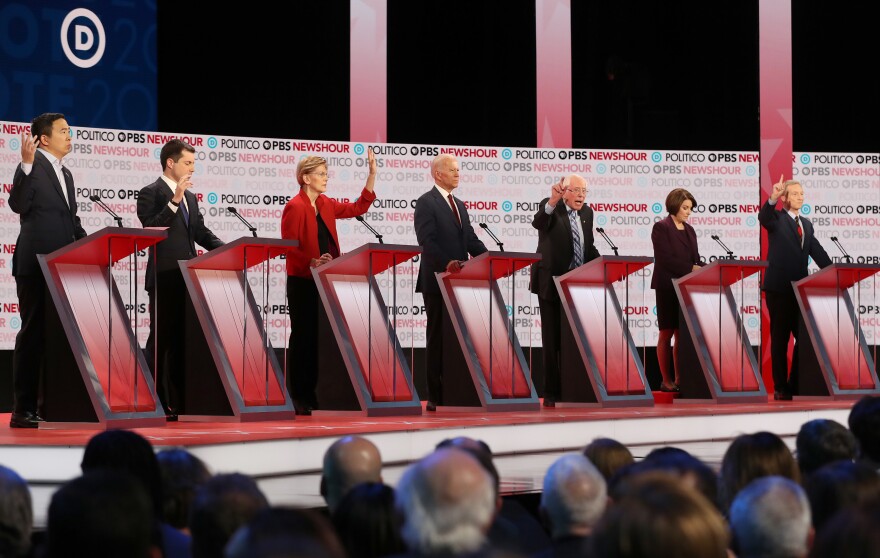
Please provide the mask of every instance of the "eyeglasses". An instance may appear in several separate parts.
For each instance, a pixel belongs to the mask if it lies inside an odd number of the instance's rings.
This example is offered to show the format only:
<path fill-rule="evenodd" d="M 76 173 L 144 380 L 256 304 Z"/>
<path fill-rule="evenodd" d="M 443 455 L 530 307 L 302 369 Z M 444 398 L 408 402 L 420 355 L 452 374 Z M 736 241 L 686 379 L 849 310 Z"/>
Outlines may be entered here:
<path fill-rule="evenodd" d="M 573 193 L 577 195 L 577 194 L 581 194 L 586 195 L 588 192 L 588 190 L 583 188 L 568 188 L 568 191 Z"/>
<path fill-rule="evenodd" d="M 315 175 L 321 177 L 327 177 L 328 175 L 328 173 L 327 172 L 323 172 L 317 173 L 312 172 L 307 174 Z"/>

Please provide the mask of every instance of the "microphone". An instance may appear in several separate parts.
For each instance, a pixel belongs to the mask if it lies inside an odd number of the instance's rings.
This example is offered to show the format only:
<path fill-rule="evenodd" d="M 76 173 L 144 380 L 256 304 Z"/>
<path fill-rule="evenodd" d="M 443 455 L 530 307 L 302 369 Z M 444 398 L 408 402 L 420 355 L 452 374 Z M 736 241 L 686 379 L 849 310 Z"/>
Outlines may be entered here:
<path fill-rule="evenodd" d="M 123 228 L 122 219 L 108 206 L 101 200 L 99 196 L 95 194 L 90 196 L 89 198 L 91 201 L 96 203 L 113 217 L 116 221 L 118 227 Z"/>
<path fill-rule="evenodd" d="M 478 225 L 485 230 L 496 243 L 498 246 L 500 251 L 504 253 L 503 244 L 489 228 L 485 222 L 482 222 Z"/>
<path fill-rule="evenodd" d="M 711 235 L 711 238 L 717 242 L 727 253 L 727 259 L 731 260 L 736 259 L 733 253 L 720 239 L 718 235 Z"/>
<path fill-rule="evenodd" d="M 596 231 L 602 235 L 606 242 L 607 242 L 614 252 L 615 256 L 618 256 L 618 246 L 617 248 L 606 233 L 605 234 L 604 228 L 598 227 L 597 226 Z"/>
<path fill-rule="evenodd" d="M 252 233 L 253 237 L 257 237 L 257 229 L 253 226 L 240 215 L 235 207 L 229 206 L 231 207 L 227 207 L 227 212 L 231 213 L 237 217 Z"/>
<path fill-rule="evenodd" d="M 842 253 L 846 262 L 848 263 L 852 263 L 852 258 L 845 250 L 839 241 L 837 237 L 833 236 L 829 238 L 835 243 L 835 244 Z"/>
<path fill-rule="evenodd" d="M 361 223 L 371 232 L 376 236 L 380 244 L 384 244 L 383 239 L 383 235 L 382 235 L 368 223 L 366 221 L 360 214 L 354 218 Z"/>

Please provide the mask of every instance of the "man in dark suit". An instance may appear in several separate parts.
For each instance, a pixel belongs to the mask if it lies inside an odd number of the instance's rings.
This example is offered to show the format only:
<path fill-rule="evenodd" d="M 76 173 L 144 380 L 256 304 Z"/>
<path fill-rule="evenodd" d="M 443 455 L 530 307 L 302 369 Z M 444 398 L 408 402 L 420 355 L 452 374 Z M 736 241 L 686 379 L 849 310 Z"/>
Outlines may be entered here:
<path fill-rule="evenodd" d="M 426 348 L 428 398 L 426 409 L 433 412 L 437 405 L 442 405 L 442 379 L 444 342 L 443 337 L 443 323 L 446 311 L 440 288 L 434 273 L 446 271 L 454 273 L 459 272 L 468 255 L 475 256 L 488 251 L 482 241 L 477 237 L 469 220 L 465 205 L 451 194 L 459 186 L 459 166 L 455 157 L 447 154 L 437 156 L 433 161 L 431 169 L 435 187 L 421 196 L 417 201 L 414 214 L 414 224 L 418 243 L 422 248 L 422 252 L 416 290 L 423 295 L 427 317 Z"/>
<path fill-rule="evenodd" d="M 544 407 L 554 407 L 561 394 L 561 383 L 559 358 L 562 312 L 560 300 L 553 277 L 561 275 L 600 256 L 594 245 L 593 226 L 593 210 L 584 202 L 588 191 L 587 182 L 583 177 L 574 174 L 564 178 L 552 187 L 550 197 L 542 199 L 531 225 L 540 232 L 537 251 L 543 258 L 531 267 L 531 292 L 538 295 L 541 318 L 544 376 Z"/>
<path fill-rule="evenodd" d="M 191 179 L 195 165 L 195 148 L 180 140 L 174 139 L 164 145 L 160 154 L 163 174 L 157 181 L 140 190 L 137 207 L 138 217 L 144 227 L 168 227 L 168 237 L 150 250 L 145 284 L 149 295 L 151 323 L 149 336 L 146 347 L 147 360 L 157 377 L 157 391 L 169 420 L 176 420 L 185 400 L 185 308 L 187 303 L 186 288 L 177 260 L 188 260 L 196 256 L 196 243 L 209 250 L 222 246 L 223 242 L 208 229 L 199 211 L 197 197 L 188 189 L 192 187 Z"/>
<path fill-rule="evenodd" d="M 759 211 L 758 220 L 768 233 L 768 266 L 764 276 L 763 286 L 770 322 L 771 355 L 775 400 L 791 400 L 797 388 L 798 370 L 798 340 L 800 313 L 792 283 L 808 276 L 808 263 L 811 256 L 820 269 L 832 264 L 831 260 L 815 236 L 811 222 L 798 214 L 804 202 L 804 190 L 799 182 L 793 180 L 785 181 L 782 176 L 779 182 L 774 185 L 772 194 Z M 790 375 L 787 360 L 787 346 L 792 335 L 796 338 Z M 783 203 L 783 208 L 779 210 L 774 209 L 779 198 Z"/>
<path fill-rule="evenodd" d="M 71 172 L 62 164 L 62 160 L 72 149 L 70 128 L 63 114 L 45 113 L 33 119 L 30 133 L 23 133 L 21 139 L 21 164 L 16 168 L 9 199 L 9 207 L 19 215 L 21 227 L 12 261 L 12 272 L 15 277 L 21 317 L 21 328 L 17 334 L 13 358 L 14 406 L 10 422 L 11 428 L 36 428 L 42 420 L 37 413 L 39 384 L 42 374 L 42 357 L 46 353 L 44 312 L 47 304 L 51 304 L 43 275 L 37 260 L 37 254 L 47 254 L 86 236 L 77 213 L 74 182 Z"/>

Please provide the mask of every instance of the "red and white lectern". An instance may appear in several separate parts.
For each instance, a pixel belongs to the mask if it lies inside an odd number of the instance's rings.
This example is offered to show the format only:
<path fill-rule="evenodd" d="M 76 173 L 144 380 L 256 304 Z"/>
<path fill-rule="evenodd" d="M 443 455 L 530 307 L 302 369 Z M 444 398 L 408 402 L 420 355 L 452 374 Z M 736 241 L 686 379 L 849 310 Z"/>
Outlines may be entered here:
<path fill-rule="evenodd" d="M 468 261 L 459 273 L 440 272 L 436 274 L 451 322 L 444 324 L 443 387 L 442 401 L 447 409 L 481 407 L 487 411 L 539 410 L 539 401 L 531 380 L 529 369 L 513 327 L 515 315 L 509 315 L 497 281 L 533 264 L 541 259 L 536 253 L 522 253 L 489 251 Z M 515 281 L 509 299 L 515 301 Z"/>
<path fill-rule="evenodd" d="M 756 359 L 744 325 L 737 298 L 742 301 L 742 280 L 760 271 L 768 265 L 766 261 L 724 260 L 716 261 L 673 281 L 681 308 L 678 359 L 681 384 L 681 397 L 676 399 L 676 404 L 709 400 L 720 403 L 768 402 L 767 394 Z M 740 297 L 735 297 L 732 288 L 737 282 L 740 286 Z"/>
<path fill-rule="evenodd" d="M 163 230 L 153 230 L 107 227 L 47 255 L 37 255 L 53 304 L 47 311 L 47 350 L 42 412 L 46 422 L 41 427 L 71 427 L 125 428 L 165 425 L 165 413 L 156 395 L 152 379 L 112 272 L 113 263 L 134 254 L 130 284 L 137 285 L 137 260 L 139 253 L 165 238 L 168 234 Z"/>
<path fill-rule="evenodd" d="M 630 291 L 627 277 L 654 262 L 651 257 L 601 256 L 555 279 L 566 317 L 561 323 L 561 397 L 556 406 L 596 405 L 601 406 L 652 406 L 653 399 L 644 371 L 644 367 L 630 333 L 627 321 L 614 287 L 615 282 L 626 281 L 626 297 Z"/>
<path fill-rule="evenodd" d="M 849 399 L 880 392 L 875 362 L 872 358 L 856 310 L 865 303 L 857 299 L 855 305 L 847 289 L 855 287 L 855 296 L 860 297 L 860 282 L 878 273 L 880 266 L 865 264 L 833 264 L 793 284 L 803 318 L 803 324 L 809 339 L 801 335 L 799 345 L 799 396 L 829 396 L 835 399 Z"/>
<path fill-rule="evenodd" d="M 179 262 L 197 320 L 187 317 L 186 384 L 186 415 L 180 415 L 179 420 L 250 421 L 294 419 L 295 411 L 286 387 L 283 373 L 267 335 L 258 303 L 254 300 L 249 281 L 249 269 L 271 259 L 285 254 L 289 249 L 298 245 L 297 241 L 276 239 L 244 237 L 189 260 Z M 269 277 L 265 277 L 264 288 L 268 289 Z"/>
<path fill-rule="evenodd" d="M 411 371 L 400 346 L 396 330 L 397 289 L 398 265 L 421 253 L 420 247 L 369 243 L 312 270 L 324 309 L 319 321 L 320 371 L 317 389 L 321 410 L 314 412 L 348 412 L 370 416 L 417 415 L 422 413 L 421 403 L 413 384 Z M 392 289 L 390 305 L 386 304 L 376 276 L 389 270 Z M 412 280 L 412 272 L 402 276 Z"/>

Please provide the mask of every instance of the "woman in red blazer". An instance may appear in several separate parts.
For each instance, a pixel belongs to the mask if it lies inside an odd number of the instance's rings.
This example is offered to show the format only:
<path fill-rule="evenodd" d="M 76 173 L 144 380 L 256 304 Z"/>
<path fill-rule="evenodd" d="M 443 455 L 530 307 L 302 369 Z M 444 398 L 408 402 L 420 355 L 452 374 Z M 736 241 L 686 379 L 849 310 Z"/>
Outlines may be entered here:
<path fill-rule="evenodd" d="M 328 182 L 327 162 L 323 157 L 311 156 L 303 158 L 297 166 L 297 179 L 302 189 L 286 204 L 282 216 L 282 238 L 300 242 L 297 248 L 287 251 L 287 290 L 291 321 L 291 330 L 288 352 L 288 364 L 293 367 L 288 375 L 288 387 L 292 395 L 297 414 L 310 414 L 318 405 L 316 393 L 318 366 L 318 337 L 319 297 L 311 269 L 325 264 L 341 254 L 335 219 L 352 218 L 366 213 L 375 199 L 374 186 L 377 167 L 373 150 L 367 149 L 369 176 L 359 198 L 350 203 L 343 203 L 325 195 Z"/>
<path fill-rule="evenodd" d="M 655 289 L 659 332 L 657 344 L 657 353 L 660 371 L 663 379 L 660 389 L 664 391 L 679 392 L 679 372 L 677 364 L 679 303 L 673 287 L 672 280 L 683 276 L 699 268 L 701 264 L 695 230 L 687 222 L 693 208 L 696 204 L 694 196 L 685 189 L 678 188 L 671 191 L 664 202 L 670 216 L 654 224 L 651 237 L 653 245 L 655 262 L 651 288 Z M 670 382 L 669 365 L 671 352 L 675 378 Z M 674 336 L 676 340 L 673 350 L 670 342 Z"/>

